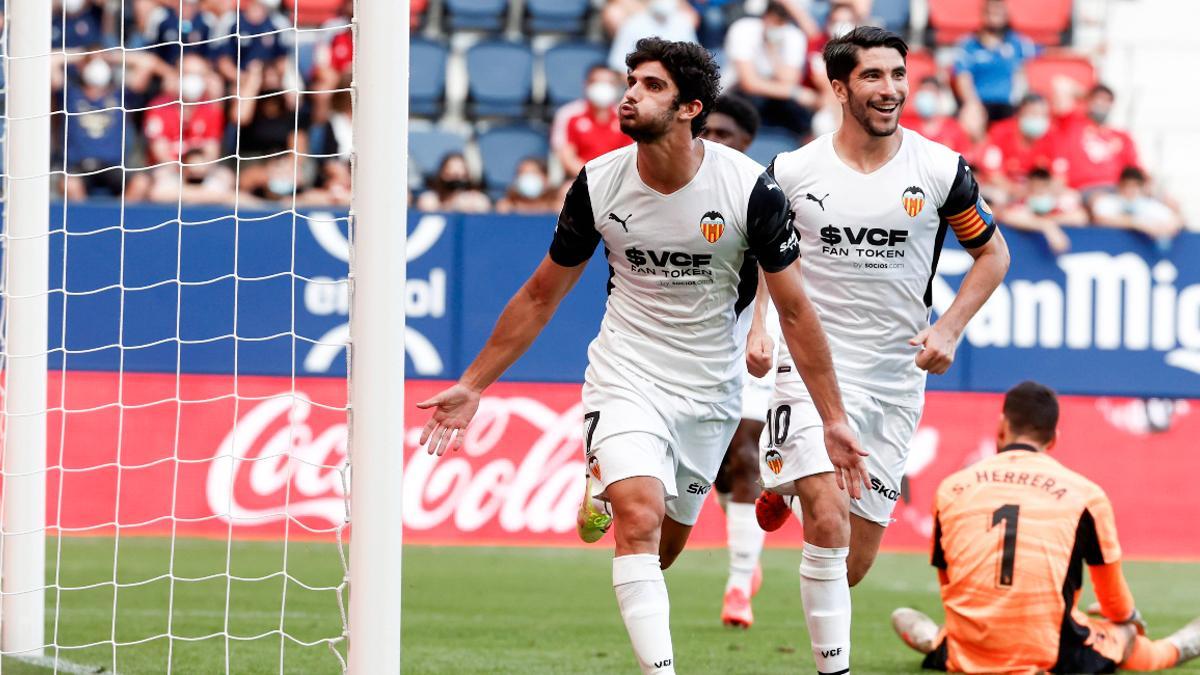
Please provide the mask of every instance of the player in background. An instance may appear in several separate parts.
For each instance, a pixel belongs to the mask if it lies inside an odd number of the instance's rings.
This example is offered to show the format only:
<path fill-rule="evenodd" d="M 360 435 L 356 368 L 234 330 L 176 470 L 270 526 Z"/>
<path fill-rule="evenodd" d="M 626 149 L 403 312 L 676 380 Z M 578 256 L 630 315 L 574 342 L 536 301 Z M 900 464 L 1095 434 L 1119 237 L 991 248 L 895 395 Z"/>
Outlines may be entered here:
<path fill-rule="evenodd" d="M 1039 383 L 1023 382 L 1007 392 L 997 435 L 998 453 L 945 478 L 935 496 L 932 564 L 937 567 L 947 624 L 941 630 L 930 618 L 913 609 L 901 608 L 892 613 L 893 626 L 909 646 L 926 655 L 923 666 L 933 670 L 973 673 L 1111 673 L 1117 670 L 1156 671 L 1170 668 L 1200 656 L 1200 618 L 1165 639 L 1150 641 L 1122 572 L 1113 507 L 1100 487 L 1047 454 L 1055 447 L 1059 408 L 1055 393 Z M 1086 562 L 1099 603 L 1092 618 L 1076 609 Z"/>
<path fill-rule="evenodd" d="M 761 584 L 761 567 L 759 563 L 765 535 L 755 519 L 754 503 L 759 493 L 758 445 L 773 384 L 774 342 L 762 332 L 755 343 L 747 343 L 741 417 L 712 486 L 726 517 L 729 572 L 720 619 L 727 625 L 748 628 L 753 622 L 751 599 Z M 753 141 L 760 123 L 759 115 L 753 106 L 740 96 L 726 93 L 717 99 L 700 138 L 723 144 L 745 153 Z M 768 315 L 765 320 L 768 326 L 778 324 L 777 318 Z M 758 292 L 765 295 L 764 281 L 760 280 Z M 755 303 L 755 311 L 763 311 L 761 303 Z"/>
<path fill-rule="evenodd" d="M 583 395 L 586 466 L 614 512 L 615 546 L 612 586 L 638 662 L 644 673 L 674 673 L 667 590 L 662 572 L 683 549 L 737 423 L 742 386 L 743 346 L 736 332 L 736 315 L 752 302 L 760 264 L 780 312 L 782 331 L 824 420 L 825 442 L 839 468 L 866 482 L 860 450 L 846 419 L 823 330 L 804 292 L 788 202 L 768 171 L 739 152 L 697 138 L 718 92 L 718 69 L 710 54 L 696 44 L 646 38 L 627 56 L 627 90 L 618 109 L 621 127 L 636 143 L 587 162 L 567 194 L 547 257 L 504 309 L 490 338 L 458 383 L 418 406 L 435 409 L 420 438 L 433 454 L 459 448 L 483 391 L 526 351 L 577 279 L 603 239 L 611 271 L 608 302 L 599 335 L 590 345 Z"/>
<path fill-rule="evenodd" d="M 861 498 L 849 502 L 840 487 L 849 479 L 827 459 L 811 394 L 797 376 L 789 354 L 781 353 L 761 448 L 761 474 L 766 490 L 758 502 L 759 522 L 767 532 L 779 528 L 791 514 L 784 495 L 798 495 L 804 524 L 804 546 L 800 569 L 802 598 L 818 672 L 848 673 L 851 611 L 849 587 L 861 580 L 873 563 L 900 491 L 910 441 L 923 409 L 926 373 L 942 374 L 951 366 L 963 328 L 1003 279 L 1009 264 L 1008 251 L 965 161 L 958 153 L 897 125 L 909 89 L 905 65 L 907 46 L 898 35 L 879 28 L 860 27 L 827 43 L 823 56 L 834 93 L 842 105 L 842 127 L 797 150 L 780 154 L 773 162 L 773 174 L 791 201 L 800 233 L 803 282 L 826 332 L 849 418 L 865 449 L 871 487 Z M 950 230 L 974 260 L 950 308 L 931 326 L 932 281 L 945 237 Z"/>

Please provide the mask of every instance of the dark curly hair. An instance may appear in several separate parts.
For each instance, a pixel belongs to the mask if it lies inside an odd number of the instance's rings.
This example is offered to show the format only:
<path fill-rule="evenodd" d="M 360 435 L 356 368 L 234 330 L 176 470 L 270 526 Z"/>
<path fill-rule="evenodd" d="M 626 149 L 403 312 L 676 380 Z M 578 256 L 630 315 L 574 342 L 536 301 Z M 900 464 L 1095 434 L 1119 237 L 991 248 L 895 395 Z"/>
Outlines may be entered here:
<path fill-rule="evenodd" d="M 860 26 L 843 36 L 826 42 L 823 52 L 827 74 L 829 81 L 838 80 L 848 82 L 849 76 L 859 63 L 858 51 L 879 47 L 892 48 L 899 52 L 902 59 L 906 58 L 908 50 L 906 42 L 897 34 L 882 28 L 867 26 Z"/>
<path fill-rule="evenodd" d="M 760 125 L 760 115 L 750 102 L 744 98 L 735 94 L 725 93 L 716 99 L 712 112 L 722 113 L 730 117 L 744 131 L 753 139 L 756 135 Z"/>
<path fill-rule="evenodd" d="M 684 102 L 699 101 L 702 105 L 702 110 L 691 122 L 692 137 L 697 137 L 704 130 L 706 121 L 720 91 L 720 71 L 711 53 L 697 43 L 668 41 L 658 37 L 649 37 L 638 40 L 635 50 L 627 55 L 626 64 L 630 72 L 646 62 L 660 62 L 668 72 L 679 91 L 673 105 L 677 106 Z"/>

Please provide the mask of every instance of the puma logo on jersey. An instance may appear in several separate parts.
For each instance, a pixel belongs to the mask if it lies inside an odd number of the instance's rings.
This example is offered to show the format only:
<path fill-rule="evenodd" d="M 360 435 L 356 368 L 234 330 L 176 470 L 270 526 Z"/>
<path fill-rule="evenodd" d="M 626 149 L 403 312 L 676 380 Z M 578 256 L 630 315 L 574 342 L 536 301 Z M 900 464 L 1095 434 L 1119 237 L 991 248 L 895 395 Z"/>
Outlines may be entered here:
<path fill-rule="evenodd" d="M 825 196 L 818 199 L 813 193 L 806 193 L 806 199 L 814 202 L 818 204 L 822 211 L 825 211 L 824 207 L 823 202 L 829 196 L 829 192 Z"/>
<path fill-rule="evenodd" d="M 616 216 L 615 213 L 610 212 L 608 218 L 620 224 L 625 232 L 628 233 L 627 222 L 632 216 L 632 213 L 626 216 L 624 220 Z"/>

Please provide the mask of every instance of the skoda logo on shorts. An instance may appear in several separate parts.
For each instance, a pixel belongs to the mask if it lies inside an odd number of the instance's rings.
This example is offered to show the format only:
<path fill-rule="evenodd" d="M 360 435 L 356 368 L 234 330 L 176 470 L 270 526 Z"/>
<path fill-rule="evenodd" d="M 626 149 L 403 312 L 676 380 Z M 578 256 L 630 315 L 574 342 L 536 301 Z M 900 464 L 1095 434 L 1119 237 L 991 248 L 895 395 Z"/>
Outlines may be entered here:
<path fill-rule="evenodd" d="M 765 458 L 768 466 L 777 476 L 781 471 L 783 467 L 783 459 L 780 453 L 776 450 L 773 449 L 768 451 Z"/>
<path fill-rule="evenodd" d="M 602 480 L 600 465 L 597 457 L 594 455 L 589 458 L 588 467 L 591 474 L 597 481 Z"/>

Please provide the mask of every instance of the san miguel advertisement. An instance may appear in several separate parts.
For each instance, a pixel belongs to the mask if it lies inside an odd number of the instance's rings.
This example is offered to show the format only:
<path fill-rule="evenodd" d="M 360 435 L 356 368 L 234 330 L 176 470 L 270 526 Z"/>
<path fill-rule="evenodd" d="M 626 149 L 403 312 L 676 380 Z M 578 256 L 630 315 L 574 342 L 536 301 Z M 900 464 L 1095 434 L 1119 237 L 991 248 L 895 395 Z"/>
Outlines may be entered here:
<path fill-rule="evenodd" d="M 126 207 L 91 203 L 56 209 L 51 242 L 49 512 L 62 532 L 100 533 L 119 523 L 126 533 L 330 538 L 347 523 L 352 472 L 346 469 L 346 344 L 349 337 L 349 217 L 342 211 L 235 215 L 221 208 Z M 1042 380 L 1064 394 L 1062 441 L 1056 456 L 1100 483 L 1115 503 L 1124 547 L 1133 556 L 1200 556 L 1200 544 L 1179 515 L 1200 506 L 1190 482 L 1200 471 L 1200 272 L 1200 235 L 1182 235 L 1166 255 L 1138 236 L 1126 232 L 1082 230 L 1072 234 L 1073 251 L 1054 258 L 1038 237 L 1007 233 L 1014 263 L 1008 277 L 968 329 L 950 373 L 932 378 L 924 417 L 911 447 L 908 476 L 885 544 L 894 549 L 924 549 L 929 538 L 929 502 L 940 478 L 991 452 L 1002 391 L 1023 378 Z M 607 268 L 601 249 L 532 350 L 486 396 L 463 452 L 436 459 L 415 445 L 427 413 L 409 409 L 395 446 L 405 453 L 405 541 L 419 543 L 575 545 L 574 518 L 584 476 L 578 384 L 604 309 Z M 505 302 L 544 256 L 554 224 L 546 217 L 413 214 L 408 224 L 406 308 L 407 401 L 420 401 L 458 376 L 481 346 Z M 970 263 L 968 254 L 949 245 L 933 282 L 934 312 L 945 310 Z M 692 537 L 695 545 L 720 545 L 725 539 L 719 508 L 708 505 Z M 791 524 L 768 543 L 797 545 L 799 527 Z"/>

